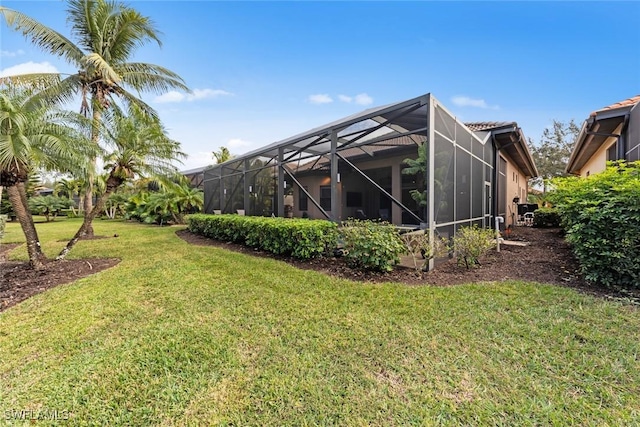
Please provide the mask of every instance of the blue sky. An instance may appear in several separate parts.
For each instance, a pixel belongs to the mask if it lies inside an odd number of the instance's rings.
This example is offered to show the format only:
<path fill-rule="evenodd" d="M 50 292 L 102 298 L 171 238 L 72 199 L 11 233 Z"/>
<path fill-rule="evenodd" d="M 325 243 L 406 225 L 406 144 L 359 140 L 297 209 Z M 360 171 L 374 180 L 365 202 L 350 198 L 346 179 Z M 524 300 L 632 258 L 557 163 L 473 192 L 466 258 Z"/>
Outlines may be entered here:
<path fill-rule="evenodd" d="M 213 163 L 210 152 L 226 145 L 234 154 L 240 154 L 361 110 L 411 98 L 430 92 L 463 121 L 517 121 L 526 135 L 536 141 L 553 119 L 582 122 L 591 111 L 640 93 L 640 2 L 301 2 L 127 1 L 132 6 L 151 18 L 162 33 L 163 46 L 149 45 L 137 51 L 134 60 L 162 65 L 182 75 L 193 94 L 173 93 L 162 96 L 143 94 L 143 98 L 157 109 L 171 136 L 181 142 L 189 157 L 180 168 L 184 170 Z M 11 31 L 1 22 L 0 75 L 37 70 L 73 71 L 67 64 L 29 44 L 20 34 Z M 3 6 L 24 12 L 69 37 L 65 14 L 66 2 L 60 1 L 2 1 Z"/>

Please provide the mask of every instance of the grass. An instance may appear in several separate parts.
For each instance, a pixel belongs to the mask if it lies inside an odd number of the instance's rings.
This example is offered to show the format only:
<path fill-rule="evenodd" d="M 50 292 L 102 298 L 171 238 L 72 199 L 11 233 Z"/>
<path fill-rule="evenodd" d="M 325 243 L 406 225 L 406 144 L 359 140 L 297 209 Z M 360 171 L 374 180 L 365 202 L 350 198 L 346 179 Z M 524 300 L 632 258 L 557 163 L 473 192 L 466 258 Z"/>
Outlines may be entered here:
<path fill-rule="evenodd" d="M 112 269 L 45 292 L 0 314 L 0 416 L 9 417 L 14 410 L 48 410 L 71 416 L 74 425 L 440 425 L 632 425 L 640 420 L 640 311 L 633 307 L 580 294 L 570 289 L 540 284 L 511 282 L 439 288 L 355 283 L 296 269 L 280 261 L 257 258 L 212 247 L 192 247 L 175 236 L 176 227 L 161 228 L 113 221 L 96 221 L 95 233 L 120 237 L 80 242 L 68 257 L 119 257 L 123 261 Z M 59 220 L 37 226 L 47 255 L 54 256 L 78 227 L 79 220 Z M 19 241 L 23 238 L 17 225 L 9 222 L 4 242 Z M 14 250 L 11 257 L 25 259 L 24 245 Z"/>

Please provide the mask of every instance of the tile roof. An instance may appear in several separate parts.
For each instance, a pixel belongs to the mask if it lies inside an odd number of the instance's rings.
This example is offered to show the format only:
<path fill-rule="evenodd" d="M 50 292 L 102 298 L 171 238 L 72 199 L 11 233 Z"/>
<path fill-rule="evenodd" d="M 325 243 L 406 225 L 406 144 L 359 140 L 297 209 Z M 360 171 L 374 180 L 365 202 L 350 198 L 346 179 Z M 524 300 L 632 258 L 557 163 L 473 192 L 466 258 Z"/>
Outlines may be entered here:
<path fill-rule="evenodd" d="M 610 105 L 602 108 L 591 113 L 590 116 L 595 116 L 597 113 L 609 110 L 613 110 L 619 108 L 630 106 L 640 103 L 640 94 L 635 96 L 627 99 Z"/>
<path fill-rule="evenodd" d="M 463 123 L 472 131 L 483 131 L 515 124 L 512 122 L 470 122 L 468 123 Z"/>

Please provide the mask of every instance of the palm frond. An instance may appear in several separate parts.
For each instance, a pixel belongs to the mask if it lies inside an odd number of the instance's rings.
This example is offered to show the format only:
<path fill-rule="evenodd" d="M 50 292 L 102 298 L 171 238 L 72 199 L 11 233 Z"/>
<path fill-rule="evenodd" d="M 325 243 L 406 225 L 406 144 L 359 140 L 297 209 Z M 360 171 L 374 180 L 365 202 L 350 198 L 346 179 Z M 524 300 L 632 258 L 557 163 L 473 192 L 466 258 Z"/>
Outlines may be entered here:
<path fill-rule="evenodd" d="M 111 86 L 119 84 L 121 80 L 121 77 L 101 55 L 95 52 L 89 54 L 83 59 L 83 63 L 87 69 L 92 81 L 99 80 L 104 86 Z"/>
<path fill-rule="evenodd" d="M 119 64 L 116 69 L 122 77 L 122 81 L 139 91 L 149 91 L 158 94 L 164 93 L 172 89 L 178 89 L 190 92 L 190 90 L 181 77 L 174 72 L 166 68 L 157 65 L 144 63 L 127 63 L 123 64 Z"/>
<path fill-rule="evenodd" d="M 47 52 L 55 55 L 63 57 L 72 64 L 79 64 L 84 54 L 74 43 L 56 31 L 40 23 L 26 15 L 20 12 L 0 6 L 0 13 L 4 18 L 8 26 L 14 30 L 19 31 L 33 43 Z"/>
<path fill-rule="evenodd" d="M 159 31 L 154 26 L 153 22 L 147 17 L 143 16 L 135 10 L 127 7 L 120 9 L 120 13 L 112 18 L 113 23 L 110 27 L 111 32 L 103 45 L 104 52 L 109 52 L 111 60 L 115 62 L 126 62 L 136 48 L 144 45 L 149 41 L 155 41 L 160 46 L 162 45 Z"/>
<path fill-rule="evenodd" d="M 42 90 L 52 85 L 58 84 L 61 78 L 59 73 L 31 73 L 29 74 L 24 74 L 0 77 L 0 86 L 25 86 L 37 90 Z"/>
<path fill-rule="evenodd" d="M 34 109 L 46 107 L 52 105 L 63 105 L 71 102 L 75 100 L 78 93 L 78 89 L 80 85 L 80 78 L 76 73 L 63 79 L 52 79 L 50 83 L 46 88 L 35 93 L 30 99 L 28 105 L 29 109 Z"/>

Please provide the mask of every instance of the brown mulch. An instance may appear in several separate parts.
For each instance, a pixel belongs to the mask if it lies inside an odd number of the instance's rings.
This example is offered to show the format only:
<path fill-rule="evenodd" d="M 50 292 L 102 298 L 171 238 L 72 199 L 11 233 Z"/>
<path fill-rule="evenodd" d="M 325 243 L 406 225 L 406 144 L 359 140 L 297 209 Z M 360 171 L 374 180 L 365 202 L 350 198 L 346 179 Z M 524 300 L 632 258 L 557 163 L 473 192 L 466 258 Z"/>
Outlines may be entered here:
<path fill-rule="evenodd" d="M 236 244 L 216 241 L 182 230 L 175 233 L 184 240 L 194 245 L 209 245 L 258 256 L 279 259 L 302 269 L 311 269 L 330 275 L 363 282 L 394 282 L 412 285 L 424 285 L 447 286 L 466 283 L 489 282 L 507 280 L 533 281 L 571 287 L 587 293 L 603 297 L 629 300 L 640 304 L 640 291 L 624 292 L 601 288 L 585 282 L 580 275 L 578 266 L 559 229 L 537 229 L 526 227 L 517 227 L 509 240 L 530 243 L 526 246 L 515 246 L 503 244 L 500 252 L 492 251 L 482 259 L 480 267 L 469 269 L 457 265 L 454 259 L 441 262 L 432 272 L 418 273 L 412 268 L 398 267 L 389 274 L 355 270 L 348 267 L 343 258 L 328 257 L 304 261 L 278 256 Z M 18 246 L 18 244 L 0 244 L 0 312 L 34 295 L 45 291 L 58 285 L 68 283 L 111 267 L 118 263 L 119 259 L 93 259 L 48 261 L 42 270 L 31 270 L 26 262 L 6 261 L 5 256 L 8 251 Z"/>
<path fill-rule="evenodd" d="M 34 295 L 45 291 L 56 286 L 74 281 L 88 276 L 116 265 L 121 260 L 115 259 L 96 259 L 64 260 L 58 261 L 50 260 L 46 262 L 43 269 L 39 270 L 31 269 L 27 262 L 6 261 L 5 253 L 21 244 L 0 244 L 0 312 L 12 306 L 17 304 Z"/>
<path fill-rule="evenodd" d="M 578 265 L 572 253 L 570 246 L 564 239 L 561 229 L 556 228 L 546 229 L 526 227 L 516 227 L 507 242 L 501 245 L 500 252 L 493 250 L 482 259 L 479 267 L 468 269 L 457 264 L 455 258 L 438 263 L 435 269 L 429 272 L 416 272 L 415 269 L 399 266 L 389 273 L 353 270 L 346 265 L 344 258 L 327 257 L 305 261 L 279 256 L 237 244 L 213 240 L 182 230 L 175 233 L 184 240 L 194 245 L 209 245 L 257 256 L 279 259 L 299 268 L 315 270 L 330 275 L 351 280 L 371 282 L 394 282 L 415 285 L 449 286 L 458 284 L 515 280 L 553 284 L 570 287 L 589 294 L 610 298 L 630 298 L 640 303 L 640 291 L 621 292 L 592 285 L 586 282 L 580 274 Z M 527 246 L 508 245 L 509 241 L 527 243 Z"/>

